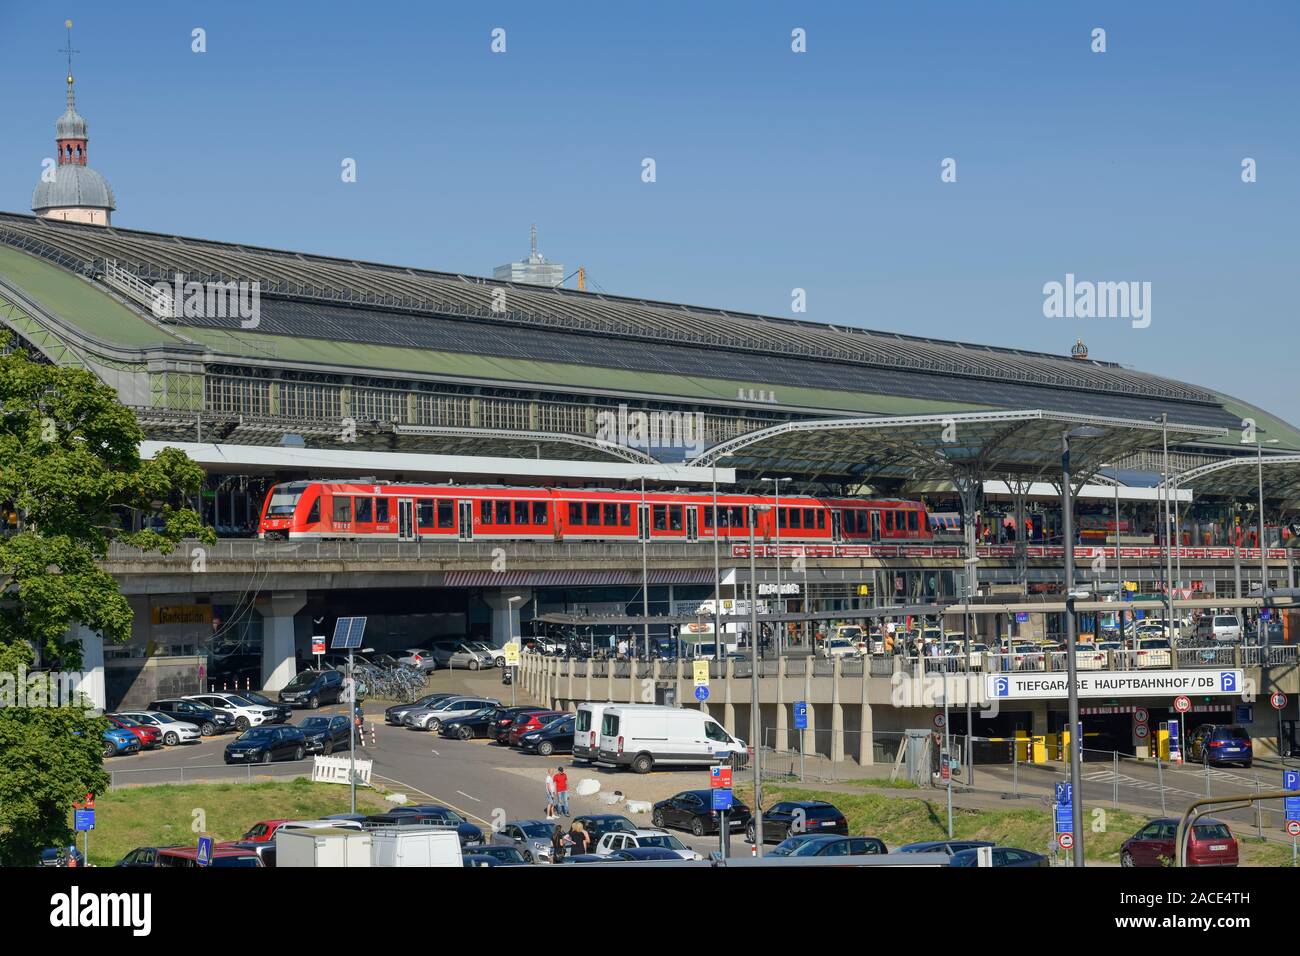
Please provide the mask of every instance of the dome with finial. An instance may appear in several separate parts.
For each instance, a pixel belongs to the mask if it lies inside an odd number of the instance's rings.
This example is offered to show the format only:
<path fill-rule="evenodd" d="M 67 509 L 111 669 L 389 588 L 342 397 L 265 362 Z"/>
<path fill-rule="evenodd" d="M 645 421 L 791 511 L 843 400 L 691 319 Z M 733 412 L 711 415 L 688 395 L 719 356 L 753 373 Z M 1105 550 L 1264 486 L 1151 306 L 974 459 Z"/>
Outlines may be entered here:
<path fill-rule="evenodd" d="M 1071 357 L 1077 360 L 1086 360 L 1088 357 L 1088 349 L 1082 339 L 1077 339 L 1075 345 L 1071 348 Z"/>
<path fill-rule="evenodd" d="M 67 108 L 56 123 L 56 139 L 87 139 L 87 125 L 85 119 L 75 110 L 74 99 L 73 77 L 70 73 L 67 78 L 68 90 L 68 103 Z"/>

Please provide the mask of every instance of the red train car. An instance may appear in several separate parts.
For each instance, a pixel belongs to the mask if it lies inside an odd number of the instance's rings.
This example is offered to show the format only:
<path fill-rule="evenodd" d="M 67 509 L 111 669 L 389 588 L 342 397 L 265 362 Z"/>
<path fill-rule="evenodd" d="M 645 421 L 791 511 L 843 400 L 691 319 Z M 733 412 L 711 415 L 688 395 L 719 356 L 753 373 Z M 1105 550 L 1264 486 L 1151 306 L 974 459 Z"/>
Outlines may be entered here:
<path fill-rule="evenodd" d="M 778 512 L 773 496 L 718 494 L 716 512 L 712 492 L 649 492 L 444 485 L 364 484 L 353 481 L 300 481 L 275 486 L 265 501 L 258 535 L 267 540 L 319 538 L 331 539 L 456 540 L 495 539 L 526 540 L 673 540 L 748 539 L 749 504 L 762 504 L 771 510 L 758 513 L 755 538 L 774 541 L 779 520 L 781 542 L 800 543 L 930 541 L 933 533 L 923 504 L 895 499 L 831 499 L 782 495 Z"/>

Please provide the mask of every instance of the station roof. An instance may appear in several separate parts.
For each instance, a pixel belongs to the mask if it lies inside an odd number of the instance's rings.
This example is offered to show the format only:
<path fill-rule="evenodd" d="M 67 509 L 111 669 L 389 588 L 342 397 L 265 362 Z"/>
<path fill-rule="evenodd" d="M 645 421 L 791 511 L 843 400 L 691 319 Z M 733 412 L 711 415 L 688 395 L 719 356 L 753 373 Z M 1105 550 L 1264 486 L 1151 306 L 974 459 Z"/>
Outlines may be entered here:
<path fill-rule="evenodd" d="M 1175 475 L 1174 480 L 1179 487 L 1193 487 L 1198 497 L 1207 495 L 1231 497 L 1253 500 L 1262 479 L 1265 498 L 1290 502 L 1300 500 L 1300 455 L 1264 455 L 1258 458 L 1254 454 L 1220 461 L 1197 467 Z"/>

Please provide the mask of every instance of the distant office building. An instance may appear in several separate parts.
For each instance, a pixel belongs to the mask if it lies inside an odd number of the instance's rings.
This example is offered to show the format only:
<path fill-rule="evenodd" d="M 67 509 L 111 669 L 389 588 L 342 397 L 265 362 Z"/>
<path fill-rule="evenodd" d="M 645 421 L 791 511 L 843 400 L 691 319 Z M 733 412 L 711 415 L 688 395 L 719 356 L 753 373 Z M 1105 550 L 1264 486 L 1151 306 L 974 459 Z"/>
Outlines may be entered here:
<path fill-rule="evenodd" d="M 526 260 L 507 263 L 496 267 L 493 272 L 493 278 L 497 280 L 551 287 L 558 286 L 563 282 L 565 275 L 563 264 L 548 261 L 538 250 L 536 225 L 532 224 L 530 232 L 530 254 Z"/>

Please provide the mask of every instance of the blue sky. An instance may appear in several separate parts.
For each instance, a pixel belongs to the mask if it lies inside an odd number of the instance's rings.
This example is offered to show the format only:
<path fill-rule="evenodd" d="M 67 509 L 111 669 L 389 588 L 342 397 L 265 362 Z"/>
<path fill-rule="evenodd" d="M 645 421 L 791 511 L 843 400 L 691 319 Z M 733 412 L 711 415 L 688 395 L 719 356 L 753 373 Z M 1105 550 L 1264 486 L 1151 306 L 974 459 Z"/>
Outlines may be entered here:
<path fill-rule="evenodd" d="M 527 252 L 529 222 L 538 222 L 542 250 L 611 292 L 790 316 L 793 288 L 807 290 L 807 319 L 1063 353 L 1081 336 L 1095 356 L 1219 389 L 1300 423 L 1295 374 L 1300 148 L 1295 108 L 1300 99 L 1300 4 L 1292 2 L 1155 4 L 990 2 L 752 3 L 158 3 L 1 3 L 0 209 L 26 212 L 63 103 L 63 19 L 73 18 L 79 108 L 90 124 L 90 159 L 117 191 L 117 225 L 478 274 Z M 1045 319 L 1042 286 L 1069 273 L 1083 280 L 1152 282 L 1152 325 L 1135 330 L 1126 319 Z M 1258 182 L 1241 182 L 1242 158 L 1257 160 Z M 193 28 L 207 30 L 207 53 L 190 52 Z M 808 53 L 790 51 L 793 28 L 806 29 Z M 1106 29 L 1106 53 L 1090 52 L 1092 28 Z M 357 183 L 340 181 L 343 158 L 357 160 Z M 957 182 L 940 182 L 940 162 L 956 159 Z M 491 30 L 506 29 L 506 53 L 491 53 Z M 655 158 L 657 182 L 641 182 L 642 158 Z"/>

